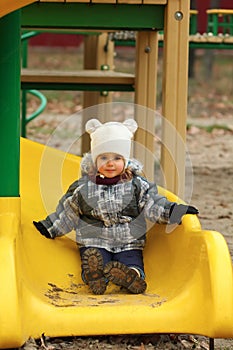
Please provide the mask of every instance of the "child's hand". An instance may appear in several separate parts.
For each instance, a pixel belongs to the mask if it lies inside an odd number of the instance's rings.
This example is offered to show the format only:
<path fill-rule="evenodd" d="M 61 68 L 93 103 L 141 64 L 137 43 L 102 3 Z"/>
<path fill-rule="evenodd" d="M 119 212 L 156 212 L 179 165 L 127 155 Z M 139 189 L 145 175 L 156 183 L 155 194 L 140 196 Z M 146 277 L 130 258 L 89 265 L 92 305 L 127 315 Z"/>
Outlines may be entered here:
<path fill-rule="evenodd" d="M 195 207 L 181 204 L 173 204 L 170 210 L 170 216 L 169 223 L 172 224 L 181 224 L 183 215 L 187 214 L 191 214 L 196 215 L 200 212 Z"/>
<path fill-rule="evenodd" d="M 54 239 L 54 238 L 49 232 L 44 225 L 40 222 L 33 221 L 34 226 L 35 226 L 40 233 L 44 236 L 49 239 Z"/>

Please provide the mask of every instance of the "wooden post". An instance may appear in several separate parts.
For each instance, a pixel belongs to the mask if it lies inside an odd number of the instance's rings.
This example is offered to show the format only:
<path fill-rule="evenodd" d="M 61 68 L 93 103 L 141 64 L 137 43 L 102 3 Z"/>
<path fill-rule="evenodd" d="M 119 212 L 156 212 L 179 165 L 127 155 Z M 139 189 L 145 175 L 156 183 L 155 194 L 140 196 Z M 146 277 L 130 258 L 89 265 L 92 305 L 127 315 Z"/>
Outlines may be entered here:
<path fill-rule="evenodd" d="M 177 0 L 168 0 L 165 15 L 164 38 L 163 81 L 163 102 L 162 115 L 165 117 L 163 130 L 162 166 L 165 177 L 165 182 L 163 185 L 169 190 L 182 197 L 184 196 L 185 184 L 185 164 L 186 152 L 185 148 L 186 136 L 187 95 L 188 85 L 188 52 L 189 20 L 189 1 Z"/>
<path fill-rule="evenodd" d="M 114 44 L 112 41 L 108 41 L 108 33 L 103 33 L 98 35 L 86 35 L 84 39 L 84 69 L 92 69 L 103 70 L 107 68 L 112 71 L 114 63 L 113 64 L 114 56 Z M 105 106 L 101 105 L 102 118 L 98 118 L 103 122 L 107 121 L 108 118 L 111 119 L 110 115 L 111 109 L 109 103 L 112 102 L 112 92 L 104 93 L 106 92 L 94 92 L 86 91 L 83 95 L 83 109 L 84 109 L 82 126 L 85 126 L 86 122 L 89 118 L 89 113 L 85 113 L 85 109 L 92 106 L 96 106 L 102 104 L 106 104 Z M 83 131 L 82 142 L 82 147 L 81 154 L 88 152 L 90 148 L 90 144 L 89 135 Z"/>
<path fill-rule="evenodd" d="M 137 32 L 136 49 L 136 61 L 135 84 L 135 102 L 136 106 L 135 117 L 139 125 L 139 129 L 136 134 L 135 139 L 136 142 L 134 151 L 135 157 L 141 161 L 144 165 L 144 171 L 148 179 L 152 181 L 154 180 L 154 159 L 153 155 L 154 151 L 154 143 L 155 121 L 154 114 L 156 107 L 157 60 L 158 56 L 158 35 L 157 31 L 153 31 L 149 32 Z"/>

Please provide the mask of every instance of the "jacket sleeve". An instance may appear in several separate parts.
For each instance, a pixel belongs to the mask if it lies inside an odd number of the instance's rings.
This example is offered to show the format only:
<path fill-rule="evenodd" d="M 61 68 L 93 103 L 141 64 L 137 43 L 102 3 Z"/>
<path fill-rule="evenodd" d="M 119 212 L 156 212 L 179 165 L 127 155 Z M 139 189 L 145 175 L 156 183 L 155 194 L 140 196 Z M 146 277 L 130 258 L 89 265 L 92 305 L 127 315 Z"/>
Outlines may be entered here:
<path fill-rule="evenodd" d="M 78 181 L 77 181 L 71 185 L 65 195 L 60 199 L 55 212 L 47 216 L 45 220 L 40 221 L 45 227 L 53 238 L 64 235 L 68 233 L 77 227 L 79 219 L 79 213 L 78 192 L 79 190 Z"/>
<path fill-rule="evenodd" d="M 146 181 L 142 184 L 141 197 L 139 205 L 144 208 L 143 209 L 144 213 L 146 219 L 150 220 L 151 222 L 155 222 L 161 224 L 165 224 L 169 223 L 171 207 L 174 205 L 174 202 L 170 202 L 166 197 L 159 194 L 158 191 L 156 184 L 152 183 L 149 182 L 145 180 Z"/>

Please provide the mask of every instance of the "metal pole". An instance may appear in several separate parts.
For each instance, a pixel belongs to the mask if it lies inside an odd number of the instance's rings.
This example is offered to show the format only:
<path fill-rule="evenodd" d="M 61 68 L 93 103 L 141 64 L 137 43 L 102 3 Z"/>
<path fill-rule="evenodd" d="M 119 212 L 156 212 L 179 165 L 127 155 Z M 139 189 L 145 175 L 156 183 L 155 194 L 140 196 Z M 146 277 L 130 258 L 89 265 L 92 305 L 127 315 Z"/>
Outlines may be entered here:
<path fill-rule="evenodd" d="M 16 11 L 8 15 L 7 15 L 0 19 L 0 36 L 1 40 L 0 53 L 0 129 L 0 197 L 19 197 L 19 161 L 20 111 L 20 11 Z"/>
<path fill-rule="evenodd" d="M 21 102 L 22 106 L 21 107 L 21 135 L 22 137 L 26 137 L 26 127 L 27 121 L 26 123 L 27 105 L 27 90 L 22 90 L 22 97 Z M 22 67 L 25 68 L 27 67 L 28 55 L 28 40 L 24 40 L 22 43 Z M 21 35 L 21 39 L 22 41 L 22 37 Z"/>
<path fill-rule="evenodd" d="M 214 338 L 209 338 L 209 350 L 214 350 Z"/>

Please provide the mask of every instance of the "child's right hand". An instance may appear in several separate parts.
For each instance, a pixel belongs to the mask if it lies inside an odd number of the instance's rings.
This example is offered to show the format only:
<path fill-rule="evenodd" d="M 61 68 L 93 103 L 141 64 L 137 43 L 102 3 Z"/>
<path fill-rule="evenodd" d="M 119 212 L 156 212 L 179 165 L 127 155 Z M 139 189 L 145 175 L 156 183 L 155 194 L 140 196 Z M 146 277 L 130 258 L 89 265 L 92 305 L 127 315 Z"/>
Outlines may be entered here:
<path fill-rule="evenodd" d="M 187 214 L 197 215 L 199 213 L 198 209 L 192 206 L 180 204 L 179 204 L 176 203 L 171 206 L 170 213 L 169 223 L 172 224 L 178 224 L 180 225 L 182 221 L 182 217 Z"/>
<path fill-rule="evenodd" d="M 40 222 L 33 221 L 33 223 L 37 230 L 44 236 L 49 239 L 54 239 L 54 238 L 49 232 L 44 225 Z"/>

